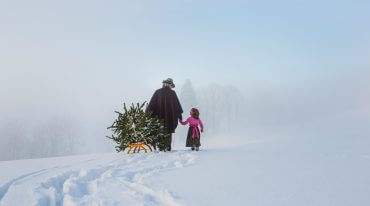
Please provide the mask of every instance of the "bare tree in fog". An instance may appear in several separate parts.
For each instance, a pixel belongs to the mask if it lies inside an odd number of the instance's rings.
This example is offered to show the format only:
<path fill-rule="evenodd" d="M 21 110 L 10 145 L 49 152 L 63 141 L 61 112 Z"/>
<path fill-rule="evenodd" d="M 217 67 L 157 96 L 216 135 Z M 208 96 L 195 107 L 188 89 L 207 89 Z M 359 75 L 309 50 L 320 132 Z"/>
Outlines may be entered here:
<path fill-rule="evenodd" d="M 78 125 L 70 119 L 54 118 L 43 124 L 39 124 L 31 128 L 26 128 L 21 124 L 16 122 L 16 121 L 5 124 L 0 130 L 0 160 L 12 160 L 30 158 L 50 157 L 54 156 L 69 155 L 76 154 L 78 150 L 77 145 L 81 146 L 79 135 L 79 125 Z"/>
<path fill-rule="evenodd" d="M 62 119 L 58 118 L 54 118 L 49 121 L 45 124 L 39 126 L 34 132 L 33 139 L 34 149 L 36 149 L 35 153 L 37 156 L 44 157 L 57 156 L 66 155 L 70 155 L 76 153 L 77 148 L 76 147 L 76 142 L 78 138 L 78 125 L 77 125 L 69 120 Z"/>
<path fill-rule="evenodd" d="M 241 126 L 245 123 L 245 119 L 244 108 L 245 102 L 244 98 L 242 94 L 236 87 L 232 86 L 224 86 L 213 84 L 203 88 L 199 89 L 198 95 L 199 107 L 202 114 L 202 118 L 204 122 L 208 129 L 207 130 L 212 134 L 225 132 L 229 132 L 236 129 Z"/>
<path fill-rule="evenodd" d="M 27 134 L 26 130 L 22 124 L 18 122 L 14 121 L 13 122 L 9 122 L 4 125 L 3 126 L 0 130 L 0 146 L 1 144 L 0 153 L 0 160 L 9 160 L 20 159 L 25 158 L 27 151 L 27 147 L 28 143 L 26 138 L 25 137 Z"/>

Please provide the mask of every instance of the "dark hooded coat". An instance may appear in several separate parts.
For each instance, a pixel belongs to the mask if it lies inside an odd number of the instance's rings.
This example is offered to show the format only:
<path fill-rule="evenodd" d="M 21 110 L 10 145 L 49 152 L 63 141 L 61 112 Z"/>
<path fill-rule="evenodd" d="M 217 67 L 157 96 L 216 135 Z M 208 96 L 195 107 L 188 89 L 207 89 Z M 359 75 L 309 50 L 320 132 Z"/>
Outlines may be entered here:
<path fill-rule="evenodd" d="M 172 90 L 173 89 L 167 87 L 163 87 L 163 88 L 157 90 L 153 95 L 148 106 L 147 111 L 149 111 L 160 119 L 164 120 L 164 122 L 166 129 L 168 133 L 174 133 L 176 128 L 177 128 L 179 118 L 182 119 L 182 115 L 183 111 L 181 105 L 177 96 L 176 92 Z"/>

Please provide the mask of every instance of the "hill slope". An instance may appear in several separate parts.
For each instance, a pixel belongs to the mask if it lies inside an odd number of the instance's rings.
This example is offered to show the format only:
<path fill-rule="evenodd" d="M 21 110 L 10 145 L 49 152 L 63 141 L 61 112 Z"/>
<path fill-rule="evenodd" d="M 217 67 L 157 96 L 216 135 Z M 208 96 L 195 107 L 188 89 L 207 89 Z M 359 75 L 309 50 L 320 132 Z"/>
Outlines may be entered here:
<path fill-rule="evenodd" d="M 193 152 L 186 150 L 179 150 L 168 153 L 155 153 L 131 155 L 119 154 L 101 154 L 3 162 L 0 162 L 0 206 L 33 205 L 145 205 L 247 205 L 279 205 L 284 206 L 293 205 L 326 205 L 351 205 L 364 206 L 370 204 L 370 154 L 359 144 L 350 144 L 346 141 L 338 142 L 334 145 L 329 142 L 319 141 L 316 138 L 280 138 L 257 142 L 251 142 L 242 146 L 231 148 L 204 148 L 199 152 Z"/>

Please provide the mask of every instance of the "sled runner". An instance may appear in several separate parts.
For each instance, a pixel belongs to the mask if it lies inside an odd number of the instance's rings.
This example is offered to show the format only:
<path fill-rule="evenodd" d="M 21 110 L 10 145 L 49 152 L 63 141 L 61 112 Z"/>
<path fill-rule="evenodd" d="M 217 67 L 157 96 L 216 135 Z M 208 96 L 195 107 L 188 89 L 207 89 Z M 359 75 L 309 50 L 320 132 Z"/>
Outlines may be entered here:
<path fill-rule="evenodd" d="M 142 142 L 138 142 L 140 143 L 134 143 L 128 144 L 128 149 L 129 147 L 127 154 L 140 153 L 141 150 L 144 150 L 146 154 L 147 153 L 149 149 L 150 152 L 152 152 L 152 148 L 148 145 Z"/>

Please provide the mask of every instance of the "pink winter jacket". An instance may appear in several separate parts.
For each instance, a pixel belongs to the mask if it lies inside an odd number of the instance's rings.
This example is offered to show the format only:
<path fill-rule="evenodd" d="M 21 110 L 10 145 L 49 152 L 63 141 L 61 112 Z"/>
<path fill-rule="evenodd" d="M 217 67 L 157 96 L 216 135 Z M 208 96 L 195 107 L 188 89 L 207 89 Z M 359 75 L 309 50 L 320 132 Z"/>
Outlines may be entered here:
<path fill-rule="evenodd" d="M 200 119 L 196 119 L 192 117 L 189 117 L 184 123 L 181 119 L 179 120 L 182 125 L 185 125 L 190 124 L 190 126 L 198 127 L 199 124 L 200 126 L 202 133 L 204 129 L 202 121 Z"/>

